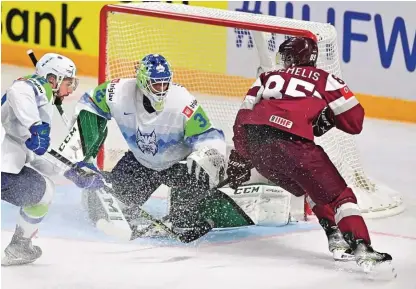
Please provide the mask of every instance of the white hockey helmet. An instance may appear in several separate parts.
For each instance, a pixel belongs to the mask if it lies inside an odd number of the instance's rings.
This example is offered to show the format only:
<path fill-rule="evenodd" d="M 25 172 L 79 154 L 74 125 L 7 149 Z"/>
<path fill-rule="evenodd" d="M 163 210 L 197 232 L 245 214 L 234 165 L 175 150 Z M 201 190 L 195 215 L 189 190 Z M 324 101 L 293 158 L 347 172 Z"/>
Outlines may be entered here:
<path fill-rule="evenodd" d="M 76 76 L 76 66 L 72 60 L 62 55 L 54 53 L 47 53 L 41 57 L 38 61 L 36 65 L 36 74 L 41 76 L 46 79 L 51 75 L 55 76 L 57 83 L 57 87 L 52 90 L 55 97 L 59 89 L 61 84 L 64 79 L 69 78 L 73 80 L 72 85 L 72 89 L 74 92 L 77 87 L 79 82 Z"/>

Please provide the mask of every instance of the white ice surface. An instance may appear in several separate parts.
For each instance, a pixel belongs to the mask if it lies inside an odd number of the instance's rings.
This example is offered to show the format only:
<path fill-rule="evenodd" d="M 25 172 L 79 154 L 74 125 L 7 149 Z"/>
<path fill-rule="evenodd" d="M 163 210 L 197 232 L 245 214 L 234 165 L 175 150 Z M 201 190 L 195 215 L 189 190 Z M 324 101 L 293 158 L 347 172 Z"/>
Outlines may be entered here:
<path fill-rule="evenodd" d="M 372 237 L 374 248 L 392 254 L 398 277 L 393 281 L 373 280 L 359 271 L 354 263 L 335 263 L 327 250 L 326 238 L 316 222 L 300 223 L 277 229 L 252 228 L 211 233 L 201 240 L 186 246 L 173 241 L 148 239 L 127 243 L 118 243 L 94 229 L 86 219 L 85 213 L 80 206 L 80 191 L 73 186 L 64 183 L 58 186 L 55 201 L 41 226 L 40 237 L 33 242 L 42 247 L 44 254 L 38 261 L 31 265 L 16 267 L 2 267 L 2 288 L 13 289 L 107 289 L 118 288 L 122 289 L 145 288 L 163 289 L 234 288 L 238 289 L 265 288 L 372 288 L 376 289 L 389 288 L 415 289 L 416 255 L 416 196 L 414 186 L 416 167 L 416 125 L 366 119 L 363 133 L 357 139 L 364 167 L 368 174 L 402 193 L 406 204 L 406 211 L 398 216 L 367 221 Z M 2 249 L 6 246 L 11 237 L 17 213 L 15 208 L 2 201 Z M 2 94 L 12 79 L 32 72 L 25 69 L 2 65 Z M 82 78 L 79 93 L 96 84 L 95 80 Z M 64 129 L 55 127 L 52 132 L 59 140 L 63 138 Z M 55 116 L 55 123 L 60 123 L 59 116 Z M 72 104 L 68 101 L 70 110 Z"/>

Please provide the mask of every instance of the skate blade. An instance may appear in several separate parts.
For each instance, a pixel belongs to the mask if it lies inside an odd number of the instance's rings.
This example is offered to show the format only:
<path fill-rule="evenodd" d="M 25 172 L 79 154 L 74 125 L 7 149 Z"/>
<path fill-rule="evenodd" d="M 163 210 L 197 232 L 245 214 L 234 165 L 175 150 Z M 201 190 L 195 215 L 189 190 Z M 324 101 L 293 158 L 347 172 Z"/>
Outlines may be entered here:
<path fill-rule="evenodd" d="M 371 263 L 364 263 L 360 265 L 360 266 L 369 279 L 376 280 L 387 280 L 385 281 L 391 280 L 397 278 L 397 273 L 391 261 L 387 261 L 382 263 L 377 264 Z"/>
<path fill-rule="evenodd" d="M 351 254 L 346 253 L 344 249 L 340 250 L 335 249 L 332 253 L 333 253 L 333 257 L 335 261 L 346 262 L 351 261 L 355 261 L 355 256 Z"/>
<path fill-rule="evenodd" d="M 13 259 L 9 258 L 3 251 L 1 261 L 1 266 L 12 266 L 30 264 L 37 260 L 35 259 L 31 260 L 17 259 Z"/>
<path fill-rule="evenodd" d="M 122 241 L 130 241 L 132 232 L 130 228 L 117 226 L 115 224 L 104 219 L 101 219 L 97 221 L 96 225 L 97 229 L 98 229 L 103 232 L 107 235 L 114 237 Z"/>

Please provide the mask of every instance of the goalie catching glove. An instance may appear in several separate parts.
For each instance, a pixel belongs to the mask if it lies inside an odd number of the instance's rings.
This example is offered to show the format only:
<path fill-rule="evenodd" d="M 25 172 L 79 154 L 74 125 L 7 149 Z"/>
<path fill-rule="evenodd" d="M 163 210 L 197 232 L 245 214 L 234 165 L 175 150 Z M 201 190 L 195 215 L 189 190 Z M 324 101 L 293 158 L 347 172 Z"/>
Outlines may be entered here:
<path fill-rule="evenodd" d="M 79 188 L 92 189 L 99 189 L 105 187 L 104 179 L 101 172 L 92 164 L 81 161 L 77 163 L 74 167 L 64 172 L 64 176 L 71 181 L 76 184 Z M 81 169 L 85 167 L 93 171 L 94 172 L 88 173 Z"/>
<path fill-rule="evenodd" d="M 223 180 L 225 172 L 225 160 L 223 155 L 219 153 L 216 149 L 206 147 L 192 153 L 188 156 L 187 161 L 188 173 L 194 176 L 200 182 L 205 185 L 209 185 L 210 189 L 214 187 Z"/>
<path fill-rule="evenodd" d="M 251 178 L 251 173 L 252 165 L 250 161 L 245 159 L 241 156 L 234 150 L 232 150 L 229 159 L 227 170 L 227 175 L 230 181 L 229 186 L 234 189 L 236 189 Z"/>

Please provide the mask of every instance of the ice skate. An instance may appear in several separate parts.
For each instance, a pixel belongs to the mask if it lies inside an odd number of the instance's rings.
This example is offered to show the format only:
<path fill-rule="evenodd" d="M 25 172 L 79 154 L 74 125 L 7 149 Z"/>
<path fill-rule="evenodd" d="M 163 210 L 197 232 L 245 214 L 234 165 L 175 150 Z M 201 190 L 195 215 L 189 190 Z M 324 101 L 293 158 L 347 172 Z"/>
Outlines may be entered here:
<path fill-rule="evenodd" d="M 354 251 L 355 259 L 358 265 L 363 271 L 367 273 L 372 272 L 375 268 L 380 266 L 380 265 L 384 264 L 388 265 L 391 269 L 392 273 L 395 275 L 393 266 L 391 267 L 392 256 L 386 253 L 381 253 L 374 250 L 371 245 L 366 244 L 363 240 L 356 240 L 356 247 Z"/>
<path fill-rule="evenodd" d="M 6 248 L 3 253 L 2 258 L 2 263 L 1 261 L 2 266 L 19 265 L 31 263 L 38 259 L 42 254 L 42 250 L 37 246 L 32 245 L 32 242 L 30 238 L 23 238 L 23 231 L 18 225 L 10 243 Z"/>
<path fill-rule="evenodd" d="M 333 257 L 335 261 L 351 261 L 355 260 L 354 253 L 353 251 L 348 244 L 344 239 L 341 232 L 340 231 L 337 227 L 332 227 L 333 230 L 331 234 L 327 235 L 329 251 L 333 253 Z"/>
<path fill-rule="evenodd" d="M 329 250 L 333 255 L 334 261 L 351 261 L 355 260 L 353 251 L 345 240 L 337 226 L 329 226 L 327 219 L 321 219 L 320 222 L 321 225 L 324 229 L 328 239 L 328 246 Z"/>

